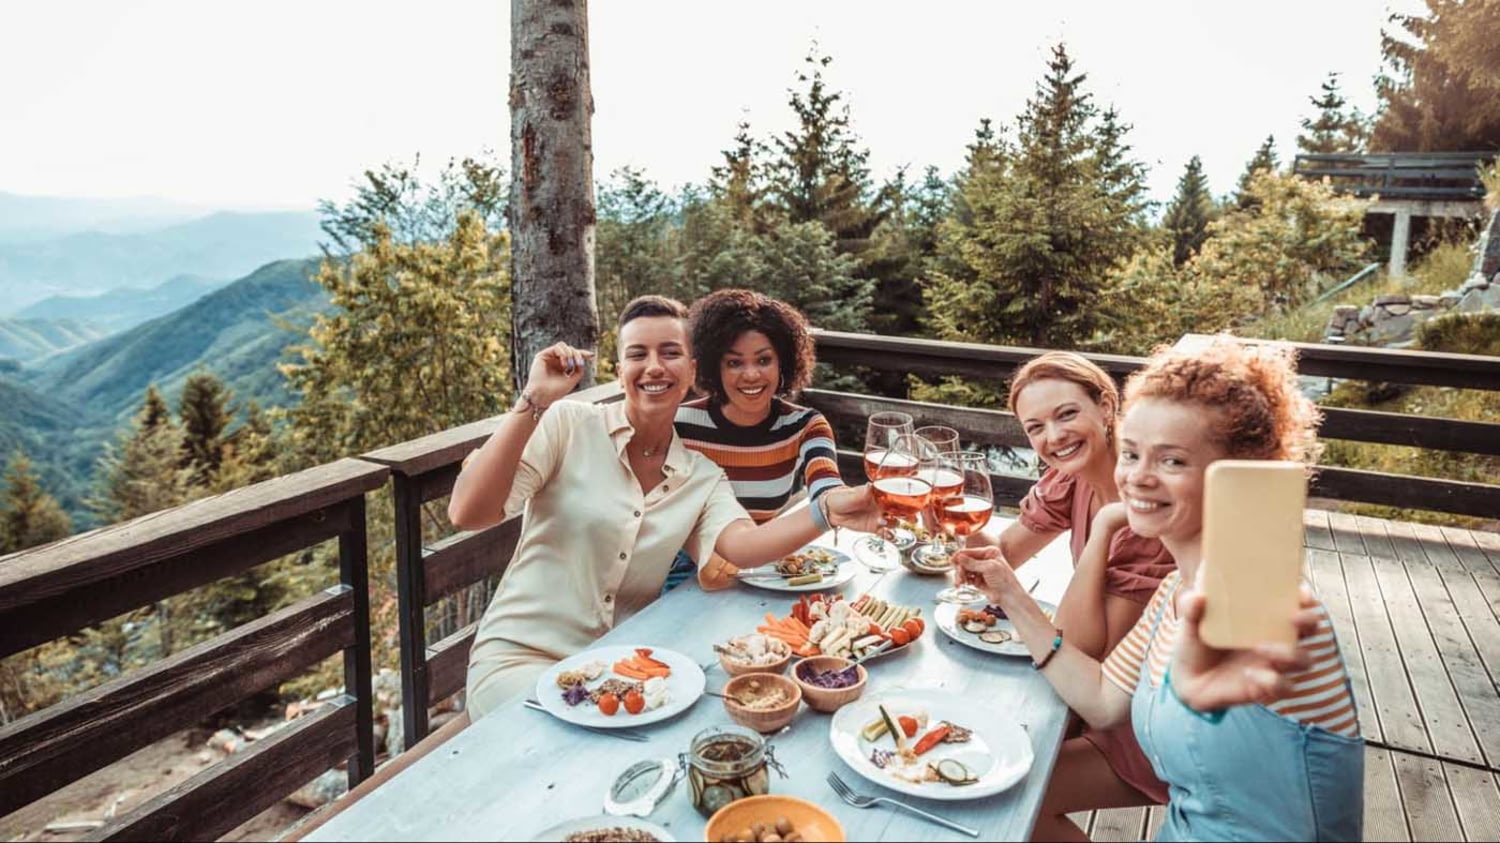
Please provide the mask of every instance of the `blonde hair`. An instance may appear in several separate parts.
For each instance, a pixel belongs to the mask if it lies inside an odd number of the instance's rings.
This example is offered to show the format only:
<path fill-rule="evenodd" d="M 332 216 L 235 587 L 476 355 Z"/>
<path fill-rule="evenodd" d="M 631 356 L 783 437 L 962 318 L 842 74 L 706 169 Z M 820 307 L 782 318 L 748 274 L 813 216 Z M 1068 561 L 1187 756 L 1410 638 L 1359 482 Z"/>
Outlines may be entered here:
<path fill-rule="evenodd" d="M 1106 428 L 1112 436 L 1121 404 L 1119 392 L 1114 380 L 1099 366 L 1076 353 L 1067 351 L 1049 351 L 1028 361 L 1017 370 L 1011 381 L 1008 398 L 1008 408 L 1015 415 L 1018 397 L 1027 386 L 1042 380 L 1060 380 L 1073 383 L 1083 388 L 1095 404 L 1106 411 Z"/>

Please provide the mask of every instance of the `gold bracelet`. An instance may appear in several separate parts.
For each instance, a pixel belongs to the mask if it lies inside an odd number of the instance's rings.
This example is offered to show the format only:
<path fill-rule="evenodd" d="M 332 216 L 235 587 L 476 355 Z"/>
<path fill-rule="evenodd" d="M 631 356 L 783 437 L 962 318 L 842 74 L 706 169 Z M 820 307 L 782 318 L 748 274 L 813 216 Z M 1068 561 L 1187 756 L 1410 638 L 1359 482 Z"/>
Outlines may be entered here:
<path fill-rule="evenodd" d="M 531 418 L 533 422 L 539 422 L 542 415 L 549 407 L 550 405 L 543 406 L 534 400 L 529 389 L 524 389 L 521 394 L 520 399 L 530 410 Z"/>

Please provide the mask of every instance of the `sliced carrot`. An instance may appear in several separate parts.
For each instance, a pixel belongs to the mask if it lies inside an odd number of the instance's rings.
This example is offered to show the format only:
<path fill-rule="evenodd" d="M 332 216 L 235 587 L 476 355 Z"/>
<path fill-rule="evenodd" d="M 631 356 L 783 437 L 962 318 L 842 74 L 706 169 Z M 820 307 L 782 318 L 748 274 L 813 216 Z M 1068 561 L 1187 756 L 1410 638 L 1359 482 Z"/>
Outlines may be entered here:
<path fill-rule="evenodd" d="M 639 680 L 643 681 L 651 677 L 622 661 L 613 665 L 613 672 L 631 679 Z"/>

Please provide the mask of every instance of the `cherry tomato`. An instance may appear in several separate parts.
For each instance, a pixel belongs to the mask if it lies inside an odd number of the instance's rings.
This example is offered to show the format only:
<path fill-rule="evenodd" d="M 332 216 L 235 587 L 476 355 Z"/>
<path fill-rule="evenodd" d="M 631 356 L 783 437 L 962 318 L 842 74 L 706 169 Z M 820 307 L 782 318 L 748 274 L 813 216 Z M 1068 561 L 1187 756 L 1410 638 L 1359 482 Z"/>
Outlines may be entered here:
<path fill-rule="evenodd" d="M 632 690 L 625 695 L 623 703 L 627 712 L 633 715 L 638 714 L 645 708 L 645 701 L 643 697 L 639 692 Z"/>
<path fill-rule="evenodd" d="M 607 716 L 612 716 L 616 714 L 620 707 L 620 700 L 614 693 L 606 693 L 601 696 L 598 701 L 598 707 L 601 713 Z"/>

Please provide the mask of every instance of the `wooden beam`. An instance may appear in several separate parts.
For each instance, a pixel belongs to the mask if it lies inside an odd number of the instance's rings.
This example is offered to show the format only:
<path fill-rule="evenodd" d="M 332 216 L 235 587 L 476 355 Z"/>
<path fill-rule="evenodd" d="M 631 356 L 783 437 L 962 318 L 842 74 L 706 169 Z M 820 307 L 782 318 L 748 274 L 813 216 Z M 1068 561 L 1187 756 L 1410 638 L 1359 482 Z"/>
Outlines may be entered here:
<path fill-rule="evenodd" d="M 429 678 L 428 705 L 433 705 L 465 689 L 469 654 L 477 634 L 478 624 L 474 623 L 461 629 L 428 648 L 426 653 Z"/>
<path fill-rule="evenodd" d="M 425 598 L 428 606 L 465 587 L 491 576 L 503 574 L 513 555 L 521 534 L 522 516 L 517 516 L 496 526 L 477 532 L 464 532 L 444 539 L 431 546 L 424 554 L 425 584 Z"/>
<path fill-rule="evenodd" d="M 1325 408 L 1323 422 L 1319 430 L 1320 438 L 1346 440 L 1500 456 L 1500 424 L 1341 408 Z"/>
<path fill-rule="evenodd" d="M 1028 440 L 1013 414 L 997 410 L 964 408 L 938 404 L 823 390 L 809 389 L 802 394 L 803 402 L 818 410 L 831 419 L 862 424 L 873 413 L 883 411 L 898 411 L 911 414 L 919 427 L 925 424 L 939 424 L 952 427 L 958 431 L 963 441 L 1010 447 L 1029 447 Z"/>
<path fill-rule="evenodd" d="M 820 360 L 827 363 L 868 366 L 876 369 L 900 371 L 936 377 L 949 375 L 993 379 L 1007 378 L 1017 367 L 1047 350 L 1042 349 L 945 342 L 924 339 L 887 337 L 875 335 L 815 330 L 814 335 Z M 1121 377 L 1143 365 L 1146 359 L 1121 355 L 1085 353 L 1083 357 L 1091 360 L 1115 376 Z"/>
<path fill-rule="evenodd" d="M 1500 358 L 1479 355 L 1459 354 L 1366 347 L 1240 339 L 1244 343 L 1253 345 L 1268 344 L 1291 347 L 1297 351 L 1299 374 L 1314 376 L 1328 376 L 1348 379 L 1406 384 L 1446 386 L 1470 389 L 1500 390 Z M 1187 337 L 1206 337 L 1206 335 L 1191 334 Z"/>
<path fill-rule="evenodd" d="M 355 702 L 343 696 L 322 710 L 293 722 L 269 738 L 157 796 L 84 839 L 92 841 L 134 840 L 190 841 L 218 839 L 276 803 L 323 772 L 334 767 L 355 751 Z"/>
<path fill-rule="evenodd" d="M 1389 474 L 1329 466 L 1316 469 L 1309 491 L 1310 496 L 1480 517 L 1493 517 L 1500 509 L 1500 486 Z"/>
<path fill-rule="evenodd" d="M 21 807 L 131 753 L 296 674 L 355 643 L 354 598 L 349 589 L 339 586 L 168 658 L 137 673 L 93 689 L 17 721 L 0 730 L 0 816 Z"/>
<path fill-rule="evenodd" d="M 297 515 L 240 534 L 224 537 L 211 544 L 200 542 L 176 556 L 152 558 L 147 568 L 139 563 L 148 555 L 154 555 L 151 542 L 133 546 L 125 536 L 104 543 L 99 558 L 74 560 L 62 566 L 49 565 L 32 576 L 0 586 L 0 657 L 13 654 L 157 601 L 241 572 L 268 561 L 318 544 L 352 529 L 354 501 L 346 500 L 317 511 Z M 0 577 L 4 576 L 4 564 L 0 562 Z"/>

